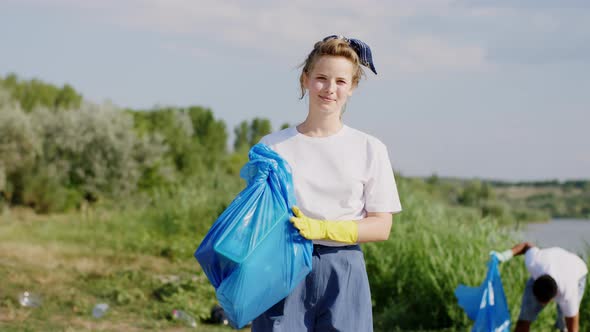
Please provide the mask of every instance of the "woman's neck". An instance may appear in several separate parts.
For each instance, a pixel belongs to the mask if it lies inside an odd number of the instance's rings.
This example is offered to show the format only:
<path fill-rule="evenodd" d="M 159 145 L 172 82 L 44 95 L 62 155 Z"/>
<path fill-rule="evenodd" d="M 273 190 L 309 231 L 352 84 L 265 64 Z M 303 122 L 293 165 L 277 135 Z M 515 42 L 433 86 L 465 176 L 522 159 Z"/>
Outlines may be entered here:
<path fill-rule="evenodd" d="M 314 116 L 313 113 L 309 113 L 305 121 L 300 124 L 296 127 L 299 133 L 312 137 L 323 137 L 330 136 L 338 132 L 343 128 L 343 124 L 340 118 L 339 114 L 329 114 L 318 116 Z"/>

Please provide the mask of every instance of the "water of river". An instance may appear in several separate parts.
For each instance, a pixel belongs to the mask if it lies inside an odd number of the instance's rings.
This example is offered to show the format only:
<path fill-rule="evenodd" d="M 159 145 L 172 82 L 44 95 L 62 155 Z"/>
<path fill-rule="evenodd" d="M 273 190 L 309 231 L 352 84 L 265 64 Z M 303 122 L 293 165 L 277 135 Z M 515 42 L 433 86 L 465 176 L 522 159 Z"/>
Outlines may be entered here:
<path fill-rule="evenodd" d="M 532 223 L 526 225 L 521 235 L 524 240 L 532 242 L 540 247 L 549 247 L 558 246 L 586 257 L 590 254 L 590 220 L 566 219 L 554 219 L 547 223 Z"/>

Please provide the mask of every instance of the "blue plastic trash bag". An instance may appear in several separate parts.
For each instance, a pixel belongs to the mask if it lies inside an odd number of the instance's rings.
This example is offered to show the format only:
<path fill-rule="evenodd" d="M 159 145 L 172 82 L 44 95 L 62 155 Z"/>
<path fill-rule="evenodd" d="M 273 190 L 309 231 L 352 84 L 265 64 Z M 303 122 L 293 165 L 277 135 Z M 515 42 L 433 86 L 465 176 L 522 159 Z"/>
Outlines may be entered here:
<path fill-rule="evenodd" d="M 510 315 L 498 268 L 498 262 L 497 258 L 492 256 L 488 264 L 488 269 L 486 278 L 482 284 L 478 287 L 470 287 L 463 285 L 459 285 L 454 292 L 459 304 L 464 310 L 470 319 L 474 321 L 472 332 L 510 332 Z"/>
<path fill-rule="evenodd" d="M 249 161 L 241 170 L 240 174 L 247 182 L 247 186 L 232 202 L 214 223 L 195 253 L 196 258 L 215 289 L 218 300 L 233 326 L 242 327 L 288 295 L 311 270 L 312 264 L 312 242 L 302 237 L 288 220 L 292 213 L 290 208 L 296 204 L 290 167 L 279 155 L 262 143 L 253 146 L 249 153 Z"/>

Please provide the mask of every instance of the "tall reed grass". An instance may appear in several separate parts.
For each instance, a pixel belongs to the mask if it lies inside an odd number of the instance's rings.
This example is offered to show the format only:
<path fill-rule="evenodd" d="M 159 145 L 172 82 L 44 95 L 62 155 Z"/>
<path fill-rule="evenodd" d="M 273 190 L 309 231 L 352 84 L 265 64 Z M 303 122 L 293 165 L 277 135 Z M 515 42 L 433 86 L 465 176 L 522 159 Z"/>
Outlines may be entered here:
<path fill-rule="evenodd" d="M 242 180 L 215 170 L 179 185 L 160 189 L 148 195 L 130 197 L 120 202 L 105 203 L 99 208 L 68 215 L 65 222 L 48 216 L 43 222 L 3 223 L 0 241 L 24 241 L 41 245 L 57 245 L 71 252 L 80 251 L 80 258 L 99 257 L 105 271 L 79 272 L 56 280 L 55 290 L 68 289 L 77 294 L 76 301 L 56 293 L 53 307 L 47 307 L 48 314 L 69 315 L 72 306 L 84 307 L 96 300 L 105 300 L 114 305 L 113 309 L 142 316 L 144 326 L 166 326 L 171 308 L 184 308 L 198 317 L 206 318 L 215 299 L 214 292 L 193 258 L 193 253 L 211 225 L 245 185 Z M 400 178 L 398 183 L 404 211 L 395 217 L 391 236 L 388 241 L 363 245 L 372 293 L 375 327 L 376 331 L 466 331 L 471 323 L 455 301 L 454 290 L 459 284 L 479 285 L 485 276 L 490 250 L 506 249 L 516 243 L 512 231 L 500 226 L 493 218 L 482 218 L 480 209 L 451 207 L 434 198 L 426 191 L 416 189 L 411 180 Z M 521 256 L 501 265 L 501 274 L 514 323 L 518 315 L 521 295 L 528 276 Z M 157 266 L 147 270 L 122 266 L 136 259 L 166 261 L 166 272 L 176 276 L 174 280 L 162 281 L 154 279 L 153 273 L 162 273 Z M 534 326 L 534 331 L 550 331 L 556 310 L 554 305 L 543 312 Z M 582 331 L 590 331 L 590 296 L 586 295 L 582 304 L 581 315 Z M 15 284 L 7 284 L 8 289 L 20 289 L 30 281 L 19 281 Z M 17 305 L 0 297 L 0 307 Z M 45 329 L 40 316 L 39 323 L 32 324 L 33 329 Z M 60 262 L 60 271 L 69 269 L 69 262 Z M 29 273 L 44 275 L 47 271 L 35 270 Z M 34 286 L 34 274 L 29 284 Z"/>
<path fill-rule="evenodd" d="M 482 217 L 477 209 L 450 207 L 433 200 L 426 192 L 412 191 L 411 182 L 401 180 L 399 184 L 404 212 L 394 217 L 391 238 L 387 242 L 366 244 L 364 247 L 373 300 L 376 330 L 382 331 L 427 329 L 432 330 L 444 329 L 466 331 L 472 324 L 458 305 L 454 296 L 454 289 L 460 284 L 479 286 L 485 277 L 490 251 L 511 248 L 517 241 L 510 229 L 499 226 L 496 220 Z M 499 267 L 514 325 L 518 317 L 523 289 L 528 276 L 522 257 L 517 257 Z M 555 315 L 555 304 L 548 306 L 533 326 L 533 331 L 551 331 Z M 590 296 L 586 296 L 581 307 L 582 331 L 590 331 Z"/>

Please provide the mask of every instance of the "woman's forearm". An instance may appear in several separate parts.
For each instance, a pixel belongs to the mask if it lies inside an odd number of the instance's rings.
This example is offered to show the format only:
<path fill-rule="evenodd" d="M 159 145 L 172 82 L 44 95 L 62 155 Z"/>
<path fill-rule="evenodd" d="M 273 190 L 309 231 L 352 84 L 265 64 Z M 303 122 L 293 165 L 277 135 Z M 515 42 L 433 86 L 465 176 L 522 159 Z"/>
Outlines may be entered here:
<path fill-rule="evenodd" d="M 392 213 L 370 213 L 367 217 L 363 219 L 358 221 L 358 243 L 384 241 L 388 239 L 389 237 L 392 225 Z"/>

